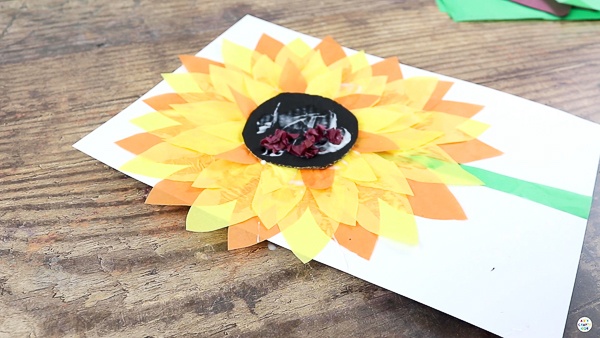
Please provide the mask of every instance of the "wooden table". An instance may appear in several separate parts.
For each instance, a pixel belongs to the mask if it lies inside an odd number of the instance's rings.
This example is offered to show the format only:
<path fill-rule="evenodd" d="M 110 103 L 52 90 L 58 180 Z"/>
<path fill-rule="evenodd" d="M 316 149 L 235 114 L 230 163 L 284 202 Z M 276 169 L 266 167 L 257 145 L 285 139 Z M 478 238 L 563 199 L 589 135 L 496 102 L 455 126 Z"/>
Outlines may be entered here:
<path fill-rule="evenodd" d="M 247 13 L 313 36 L 333 35 L 343 45 L 383 57 L 398 56 L 403 63 L 492 87 L 600 122 L 600 24 L 592 22 L 535 22 L 455 23 L 437 9 L 433 1 L 383 0 L 359 1 L 281 1 L 269 0 L 145 1 L 3 0 L 0 8 L 0 337 L 106 336 L 307 337 L 491 337 L 488 333 L 462 321 L 318 263 L 303 264 L 285 249 L 269 250 L 266 243 L 228 253 L 226 246 L 226 230 L 201 235 L 184 231 L 186 208 L 149 206 L 143 203 L 148 187 L 71 148 L 72 144 L 113 116 L 161 80 L 159 74 L 179 67 L 178 55 L 196 52 Z M 600 205 L 597 186 L 565 335 L 577 338 L 576 319 L 586 315 L 600 325 Z"/>

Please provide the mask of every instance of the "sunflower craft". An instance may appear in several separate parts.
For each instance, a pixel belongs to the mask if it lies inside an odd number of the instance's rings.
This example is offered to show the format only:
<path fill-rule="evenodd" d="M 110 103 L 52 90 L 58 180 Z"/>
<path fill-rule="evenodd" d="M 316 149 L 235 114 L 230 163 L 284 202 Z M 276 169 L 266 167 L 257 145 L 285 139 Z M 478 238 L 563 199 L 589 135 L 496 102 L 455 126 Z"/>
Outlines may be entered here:
<path fill-rule="evenodd" d="M 379 236 L 410 245 L 419 243 L 415 216 L 437 219 L 466 220 L 465 213 L 446 185 L 484 185 L 483 181 L 461 164 L 502 154 L 476 138 L 489 126 L 471 119 L 483 106 L 442 99 L 453 84 L 433 77 L 404 78 L 397 60 L 393 57 L 371 65 L 363 52 L 347 55 L 339 44 L 328 36 L 312 49 L 300 39 L 284 44 L 264 34 L 253 51 L 224 39 L 222 46 L 223 63 L 194 56 L 182 56 L 181 60 L 187 71 L 162 75 L 174 92 L 149 98 L 143 101 L 154 110 L 130 122 L 146 131 L 116 143 L 137 156 L 122 167 L 123 171 L 162 179 L 150 192 L 146 202 L 150 204 L 190 206 L 186 222 L 188 231 L 206 232 L 228 227 L 228 248 L 233 249 L 253 245 L 281 233 L 296 256 L 304 262 L 311 260 L 332 240 L 365 259 L 369 259 Z"/>

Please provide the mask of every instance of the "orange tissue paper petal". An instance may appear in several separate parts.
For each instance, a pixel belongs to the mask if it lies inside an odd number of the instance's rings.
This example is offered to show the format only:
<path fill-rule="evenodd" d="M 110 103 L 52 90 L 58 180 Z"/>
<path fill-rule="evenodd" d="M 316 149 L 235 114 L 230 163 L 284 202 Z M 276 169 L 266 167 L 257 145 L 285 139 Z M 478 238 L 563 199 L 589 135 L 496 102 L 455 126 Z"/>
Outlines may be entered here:
<path fill-rule="evenodd" d="M 317 189 L 326 189 L 332 186 L 335 174 L 334 169 L 328 168 L 326 169 L 304 169 L 300 170 L 302 178 L 304 183 L 308 188 Z"/>
<path fill-rule="evenodd" d="M 307 87 L 307 83 L 300 71 L 292 62 L 288 61 L 284 65 L 279 83 L 280 87 L 283 92 L 298 93 L 304 93 Z"/>
<path fill-rule="evenodd" d="M 154 186 L 147 198 L 145 202 L 146 204 L 159 205 L 184 205 L 191 206 L 198 196 L 204 189 L 191 187 L 193 182 L 187 182 L 175 181 L 166 179 L 161 181 Z"/>
<path fill-rule="evenodd" d="M 423 109 L 426 110 L 434 110 L 433 107 L 440 103 L 442 99 L 448 91 L 452 86 L 453 84 L 452 82 L 442 81 L 438 81 L 436 87 L 431 95 L 430 99 L 429 100 L 425 105 Z"/>
<path fill-rule="evenodd" d="M 232 162 L 244 164 L 251 164 L 258 163 L 258 159 L 249 151 L 245 145 L 241 145 L 236 148 L 225 152 L 220 154 L 215 155 L 215 158 L 224 159 Z"/>
<path fill-rule="evenodd" d="M 461 206 L 445 184 L 429 183 L 425 183 L 409 180 L 407 180 L 415 196 L 407 196 L 409 202 L 412 208 L 414 215 L 432 219 L 449 220 L 466 220 L 467 218 Z"/>
<path fill-rule="evenodd" d="M 272 60 L 275 61 L 276 58 L 281 49 L 284 47 L 284 44 L 279 41 L 274 39 L 266 34 L 263 34 L 260 39 L 255 49 L 258 52 L 267 56 Z"/>
<path fill-rule="evenodd" d="M 348 110 L 364 108 L 370 107 L 374 105 L 381 97 L 376 95 L 358 94 L 351 94 L 346 96 L 336 98 L 335 101 L 343 106 Z"/>
<path fill-rule="evenodd" d="M 372 254 L 378 238 L 378 235 L 368 231 L 359 225 L 351 226 L 344 224 L 339 224 L 339 225 L 334 235 L 334 237 L 339 244 L 363 258 L 369 260 Z"/>
<path fill-rule="evenodd" d="M 168 94 L 163 94 L 151 97 L 143 100 L 144 102 L 152 108 L 157 111 L 166 110 L 171 110 L 170 104 L 179 104 L 188 103 L 185 99 L 178 94 L 174 93 L 166 93 Z"/>
<path fill-rule="evenodd" d="M 331 36 L 326 36 L 315 48 L 316 51 L 320 51 L 323 60 L 327 66 L 328 66 L 339 60 L 344 58 L 346 55 L 342 48 Z"/>
<path fill-rule="evenodd" d="M 234 88 L 229 87 L 229 88 L 240 111 L 245 118 L 248 118 L 251 112 L 255 110 L 257 106 L 255 102 L 249 98 L 241 94 L 233 89 Z"/>
<path fill-rule="evenodd" d="M 260 222 L 259 217 L 254 217 L 242 222 L 228 227 L 228 249 L 231 250 L 251 246 L 268 239 L 279 233 L 280 231 L 277 225 L 269 229 L 265 228 Z"/>
<path fill-rule="evenodd" d="M 461 102 L 449 101 L 443 100 L 429 110 L 443 112 L 464 117 L 469 118 L 473 116 L 483 109 L 483 106 L 479 105 Z"/>
<path fill-rule="evenodd" d="M 222 63 L 214 61 L 204 58 L 191 55 L 180 55 L 179 57 L 182 63 L 189 72 L 200 73 L 208 74 L 209 72 L 210 65 L 218 66 L 221 67 L 225 67 Z"/>
<path fill-rule="evenodd" d="M 399 148 L 397 144 L 391 140 L 383 136 L 362 131 L 359 131 L 358 137 L 353 149 L 361 153 L 369 153 L 396 150 Z"/>
<path fill-rule="evenodd" d="M 162 142 L 162 139 L 159 137 L 150 133 L 140 133 L 118 141 L 115 143 L 122 148 L 136 155 L 138 155 L 142 153 L 156 145 Z"/>
<path fill-rule="evenodd" d="M 373 76 L 387 76 L 387 83 L 397 80 L 402 79 L 403 77 L 400 66 L 398 62 L 398 59 L 394 57 L 390 57 L 383 60 L 371 66 Z"/>
<path fill-rule="evenodd" d="M 473 139 L 465 142 L 442 144 L 438 146 L 453 158 L 452 159 L 459 163 L 466 163 L 487 158 L 498 156 L 503 154 L 502 152 L 477 139 Z"/>

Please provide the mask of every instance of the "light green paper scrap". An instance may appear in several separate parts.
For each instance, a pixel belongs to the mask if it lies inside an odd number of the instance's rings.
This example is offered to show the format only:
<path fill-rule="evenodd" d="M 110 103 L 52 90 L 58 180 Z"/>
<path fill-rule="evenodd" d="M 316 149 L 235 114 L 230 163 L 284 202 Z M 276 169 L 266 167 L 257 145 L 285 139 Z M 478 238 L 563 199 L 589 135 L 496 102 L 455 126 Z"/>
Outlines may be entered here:
<path fill-rule="evenodd" d="M 426 167 L 441 179 L 446 185 L 482 185 L 485 183 L 464 169 L 460 164 L 447 162 L 424 156 L 411 156 L 410 159 Z"/>
<path fill-rule="evenodd" d="M 597 11 L 575 7 L 573 7 L 568 15 L 564 17 L 560 17 L 506 0 L 436 0 L 437 5 L 442 12 L 446 12 L 453 20 L 458 22 L 465 21 L 481 21 L 504 20 L 530 20 L 534 19 L 545 20 L 600 20 L 600 11 Z M 592 1 L 588 0 L 563 0 L 566 1 Z"/>
<path fill-rule="evenodd" d="M 460 166 L 474 176 L 483 181 L 486 187 L 511 194 L 517 196 L 542 204 L 555 209 L 560 210 L 585 219 L 589 217 L 592 201 L 592 197 L 583 195 L 540 184 L 522 180 L 481 169 L 464 165 Z"/>
<path fill-rule="evenodd" d="M 600 11 L 600 0 L 556 0 L 556 1 L 561 3 L 578 7 L 591 9 L 595 10 Z"/>
<path fill-rule="evenodd" d="M 448 10 L 446 9 L 445 2 L 442 0 L 436 0 L 436 3 L 438 7 L 441 12 L 448 13 Z"/>

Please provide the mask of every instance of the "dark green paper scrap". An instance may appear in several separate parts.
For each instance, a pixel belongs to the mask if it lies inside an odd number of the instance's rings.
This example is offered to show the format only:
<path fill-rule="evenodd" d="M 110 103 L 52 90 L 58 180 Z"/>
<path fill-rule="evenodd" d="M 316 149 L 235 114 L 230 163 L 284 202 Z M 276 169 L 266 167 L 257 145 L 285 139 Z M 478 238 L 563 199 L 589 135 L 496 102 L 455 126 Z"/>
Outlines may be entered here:
<path fill-rule="evenodd" d="M 592 201 L 592 197 L 579 194 L 544 185 L 522 180 L 481 169 L 464 165 L 461 165 L 462 168 L 482 181 L 486 187 L 511 194 L 517 196 L 542 204 L 555 209 L 563 211 L 582 218 L 587 219 L 590 212 Z"/>
<path fill-rule="evenodd" d="M 465 21 L 482 21 L 505 20 L 569 20 L 573 21 L 582 20 L 600 20 L 600 11 L 596 11 L 577 7 L 573 7 L 568 15 L 564 17 L 560 17 L 535 9 L 531 8 L 506 0 L 436 0 L 437 5 L 442 12 L 446 12 L 453 20 L 458 22 Z"/>

